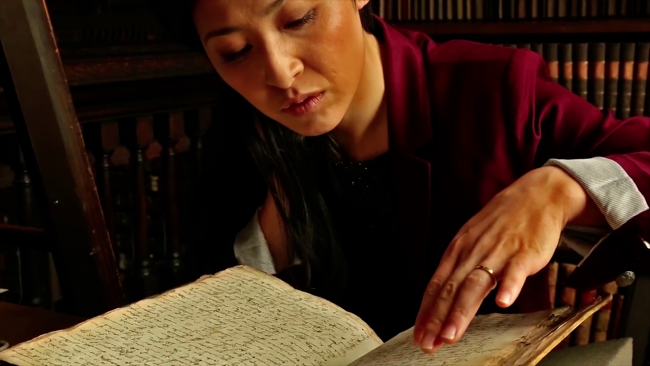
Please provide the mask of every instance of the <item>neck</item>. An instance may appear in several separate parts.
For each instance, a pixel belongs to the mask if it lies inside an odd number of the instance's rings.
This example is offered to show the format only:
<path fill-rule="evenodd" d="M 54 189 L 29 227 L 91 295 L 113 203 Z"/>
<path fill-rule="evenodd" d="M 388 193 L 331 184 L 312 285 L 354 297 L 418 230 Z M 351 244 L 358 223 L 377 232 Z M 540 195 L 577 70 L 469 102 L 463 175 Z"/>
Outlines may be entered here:
<path fill-rule="evenodd" d="M 385 90 L 381 51 L 377 39 L 371 34 L 365 32 L 365 54 L 364 65 L 357 90 L 343 119 L 333 132 L 333 137 L 353 160 L 360 161 L 371 159 L 388 151 L 388 126 L 384 94 Z"/>

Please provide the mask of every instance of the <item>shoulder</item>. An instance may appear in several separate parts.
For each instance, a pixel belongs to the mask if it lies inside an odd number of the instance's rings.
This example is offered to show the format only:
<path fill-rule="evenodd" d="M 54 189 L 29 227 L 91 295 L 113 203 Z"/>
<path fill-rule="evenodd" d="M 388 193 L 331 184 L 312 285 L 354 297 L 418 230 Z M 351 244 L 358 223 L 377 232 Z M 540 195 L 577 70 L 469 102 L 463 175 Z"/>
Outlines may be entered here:
<path fill-rule="evenodd" d="M 530 50 L 484 44 L 461 40 L 454 40 L 438 45 L 424 54 L 424 61 L 431 90 L 441 92 L 445 90 L 456 90 L 462 95 L 467 95 L 466 90 L 471 89 L 477 89 L 482 90 L 486 93 L 495 93 L 502 94 L 506 97 L 511 97 L 515 94 L 520 93 L 528 94 L 527 89 L 533 90 L 539 79 L 549 79 L 545 62 L 540 55 Z M 473 91 L 470 95 L 477 95 Z"/>
<path fill-rule="evenodd" d="M 524 49 L 517 49 L 509 47 L 492 45 L 462 40 L 453 40 L 438 45 L 434 48 L 427 51 L 425 58 L 430 67 L 436 67 L 443 66 L 457 68 L 461 69 L 466 68 L 482 68 L 486 73 L 501 70 L 504 72 L 511 71 L 515 72 L 528 70 L 536 72 L 540 65 L 544 63 L 543 59 L 536 53 L 532 51 Z"/>

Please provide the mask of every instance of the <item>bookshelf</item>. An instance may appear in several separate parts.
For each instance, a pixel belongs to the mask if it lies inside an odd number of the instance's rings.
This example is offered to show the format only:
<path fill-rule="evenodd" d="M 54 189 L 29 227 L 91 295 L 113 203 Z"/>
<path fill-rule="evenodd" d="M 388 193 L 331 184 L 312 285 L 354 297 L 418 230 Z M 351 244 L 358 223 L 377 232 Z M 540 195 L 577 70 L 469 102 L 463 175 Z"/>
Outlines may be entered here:
<path fill-rule="evenodd" d="M 440 36 L 448 37 L 453 36 L 470 36 L 474 35 L 489 36 L 506 36 L 510 35 L 527 36 L 584 35 L 618 35 L 636 33 L 650 33 L 650 19 L 603 19 L 589 20 L 577 19 L 575 20 L 539 20 L 519 21 L 481 22 L 477 21 L 469 22 L 390 22 L 396 27 L 413 30 L 428 34 L 433 37 Z"/>

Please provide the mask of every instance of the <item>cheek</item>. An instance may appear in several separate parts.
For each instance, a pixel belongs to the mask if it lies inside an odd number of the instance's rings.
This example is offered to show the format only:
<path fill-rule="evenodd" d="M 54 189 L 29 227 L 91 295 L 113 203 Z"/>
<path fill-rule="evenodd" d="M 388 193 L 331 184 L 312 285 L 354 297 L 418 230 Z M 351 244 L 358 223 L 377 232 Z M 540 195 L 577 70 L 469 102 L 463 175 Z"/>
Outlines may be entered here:
<path fill-rule="evenodd" d="M 364 53 L 363 31 L 359 25 L 355 23 L 354 14 L 352 10 L 344 8 L 334 12 L 319 24 L 319 31 L 314 34 L 309 41 L 310 46 L 309 58 L 314 69 L 339 86 L 352 84 L 358 81 L 363 63 Z"/>

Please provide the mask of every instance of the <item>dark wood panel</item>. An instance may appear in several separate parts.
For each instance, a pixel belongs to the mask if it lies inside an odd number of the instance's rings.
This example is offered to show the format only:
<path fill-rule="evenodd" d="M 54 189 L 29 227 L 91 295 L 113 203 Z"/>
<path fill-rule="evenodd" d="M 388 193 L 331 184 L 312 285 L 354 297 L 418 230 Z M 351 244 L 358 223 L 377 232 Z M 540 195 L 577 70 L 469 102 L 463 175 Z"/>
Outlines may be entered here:
<path fill-rule="evenodd" d="M 71 93 L 78 119 L 83 123 L 114 120 L 120 118 L 148 115 L 174 110 L 197 108 L 214 104 L 220 97 L 223 83 L 216 74 L 124 82 L 99 85 L 84 85 L 71 88 Z M 5 94 L 0 92 L 0 134 L 14 133 L 14 129 L 9 113 Z"/>
<path fill-rule="evenodd" d="M 177 54 L 162 54 L 158 55 L 115 57 L 96 59 L 84 59 L 64 60 L 64 68 L 67 80 L 71 87 L 82 85 L 112 83 L 124 81 L 132 81 L 210 74 L 215 72 L 208 59 L 204 55 L 196 53 L 179 53 Z"/>
<path fill-rule="evenodd" d="M 12 107 L 11 112 L 32 178 L 36 181 L 35 188 L 40 191 L 37 197 L 45 215 L 42 221 L 57 245 L 53 251 L 65 295 L 73 309 L 80 314 L 94 315 L 123 304 L 124 300 L 115 259 L 106 227 L 83 140 L 80 126 L 77 120 L 47 13 L 43 2 L 27 0 L 5 0 L 0 3 L 0 35 L 3 47 L 2 64 L 0 68 L 4 88 Z"/>

